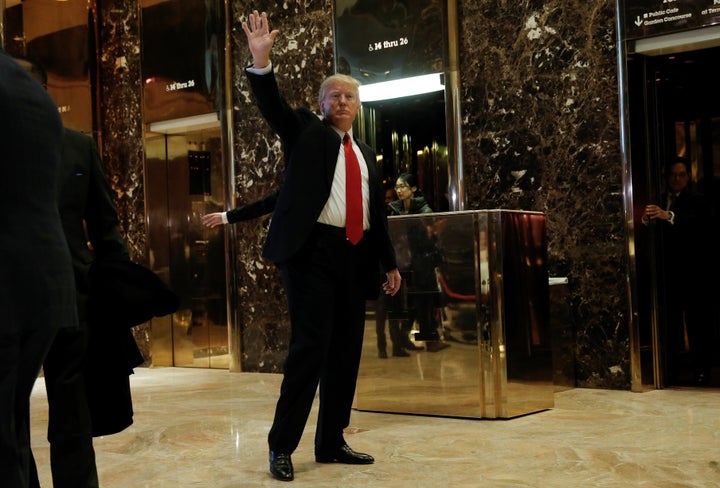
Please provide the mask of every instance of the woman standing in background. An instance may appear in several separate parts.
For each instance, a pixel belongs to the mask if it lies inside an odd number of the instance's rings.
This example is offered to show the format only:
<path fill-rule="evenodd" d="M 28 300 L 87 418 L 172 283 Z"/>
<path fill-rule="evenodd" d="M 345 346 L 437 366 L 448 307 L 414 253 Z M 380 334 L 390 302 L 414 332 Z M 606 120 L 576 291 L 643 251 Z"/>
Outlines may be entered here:
<path fill-rule="evenodd" d="M 419 331 L 415 336 L 415 340 L 427 342 L 425 347 L 428 352 L 437 352 L 450 346 L 443 341 L 438 331 L 439 290 L 438 290 L 435 268 L 441 264 L 441 256 L 436 244 L 432 227 L 424 225 L 420 220 L 407 227 L 407 238 L 411 256 L 411 265 L 412 275 L 407 279 L 409 307 L 412 311 L 408 320 L 400 326 L 399 337 L 407 340 L 407 344 L 400 343 L 403 348 L 412 350 L 421 349 L 413 344 L 408 337 L 414 321 L 418 321 Z M 425 214 L 434 212 L 417 186 L 416 177 L 409 173 L 402 173 L 397 178 L 395 188 L 398 200 L 389 203 L 391 215 Z"/>

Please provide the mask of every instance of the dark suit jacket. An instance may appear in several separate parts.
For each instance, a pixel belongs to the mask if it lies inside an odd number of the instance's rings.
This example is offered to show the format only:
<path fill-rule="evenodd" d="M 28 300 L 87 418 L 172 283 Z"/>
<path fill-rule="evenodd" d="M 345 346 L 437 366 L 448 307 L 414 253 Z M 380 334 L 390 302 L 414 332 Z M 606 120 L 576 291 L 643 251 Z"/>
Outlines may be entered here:
<path fill-rule="evenodd" d="M 57 188 L 62 142 L 62 124 L 56 105 L 42 85 L 28 74 L 25 69 L 0 48 L 0 305 L 3 315 L 0 328 L 0 486 L 28 486 L 38 482 L 30 446 L 30 425 L 29 398 L 44 358 L 57 332 L 78 328 L 71 259 L 63 232 L 57 205 Z"/>
<path fill-rule="evenodd" d="M 294 255 L 307 240 L 330 194 L 341 138 L 331 126 L 308 109 L 292 109 L 280 94 L 274 74 L 260 75 L 247 72 L 248 79 L 262 114 L 281 139 L 283 144 L 286 164 L 284 180 L 278 192 L 255 204 L 261 210 L 274 209 L 263 255 L 276 263 L 282 263 Z M 370 230 L 365 238 L 370 240 L 371 257 L 366 278 L 367 298 L 376 298 L 379 291 L 378 283 L 380 271 L 386 272 L 397 267 L 393 247 L 388 233 L 384 199 L 384 192 L 375 163 L 376 156 L 373 150 L 361 141 L 355 140 L 362 152 L 368 167 L 370 187 Z"/>
<path fill-rule="evenodd" d="M 674 199 L 670 209 L 675 215 L 673 224 L 663 220 L 657 221 L 660 234 L 667 278 L 671 282 L 681 290 L 693 293 L 697 291 L 707 289 L 706 283 L 708 279 L 712 279 L 708 273 L 710 269 L 708 257 L 712 255 L 713 249 L 711 249 L 715 230 L 712 226 L 713 210 L 706 197 L 691 187 L 686 187 Z M 664 209 L 667 204 L 667 193 L 663 193 L 661 200 L 661 205 Z"/>
<path fill-rule="evenodd" d="M 92 293 L 90 279 L 90 269 L 94 261 L 130 261 L 128 249 L 119 229 L 118 215 L 106 177 L 96 143 L 90 136 L 65 128 L 64 139 L 59 204 L 65 236 L 71 252 L 78 300 L 77 305 L 81 326 L 88 329 L 88 345 L 85 371 L 86 395 L 92 418 L 93 435 L 105 435 L 117 432 L 132 424 L 133 415 L 129 379 L 134 367 L 142 364 L 143 359 L 129 327 L 113 327 L 108 320 L 116 315 L 110 308 L 91 314 L 90 297 Z"/>
<path fill-rule="evenodd" d="M 4 51 L 0 49 L 0 190 L 0 309 L 5 315 L 0 332 L 24 332 L 32 330 L 78 326 L 71 262 L 57 207 L 57 183 L 60 166 L 60 152 L 62 141 L 62 123 L 54 102 L 43 87 Z"/>
<path fill-rule="evenodd" d="M 59 207 L 64 231 L 72 256 L 81 322 L 86 320 L 86 303 L 89 292 L 88 272 L 94 259 L 122 259 L 129 260 L 129 252 L 119 229 L 118 215 L 105 174 L 95 141 L 89 136 L 77 131 L 65 128 L 60 187 Z M 88 242 L 92 244 L 92 249 L 88 246 Z"/>

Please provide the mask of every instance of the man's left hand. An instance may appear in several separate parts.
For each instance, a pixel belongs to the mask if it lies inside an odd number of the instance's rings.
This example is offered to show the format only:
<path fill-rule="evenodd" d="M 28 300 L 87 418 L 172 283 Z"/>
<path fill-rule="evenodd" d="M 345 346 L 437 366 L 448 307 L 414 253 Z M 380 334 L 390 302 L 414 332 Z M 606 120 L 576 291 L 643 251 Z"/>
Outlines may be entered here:
<path fill-rule="evenodd" d="M 383 285 L 383 291 L 387 294 L 393 296 L 399 291 L 401 284 L 402 279 L 399 270 L 396 268 L 386 273 L 387 281 Z"/>

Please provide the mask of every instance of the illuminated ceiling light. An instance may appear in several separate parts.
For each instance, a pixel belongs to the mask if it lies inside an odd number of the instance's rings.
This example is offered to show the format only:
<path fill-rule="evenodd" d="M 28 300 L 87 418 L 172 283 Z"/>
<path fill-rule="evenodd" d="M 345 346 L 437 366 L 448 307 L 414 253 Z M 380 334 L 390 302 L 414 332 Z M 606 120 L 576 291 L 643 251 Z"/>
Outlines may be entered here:
<path fill-rule="evenodd" d="M 220 125 L 217 113 L 209 113 L 207 114 L 199 115 L 163 121 L 154 122 L 149 124 L 148 131 L 156 133 L 173 134 L 190 132 L 207 129 L 220 127 Z"/>
<path fill-rule="evenodd" d="M 635 47 L 634 52 L 653 56 L 702 49 L 712 47 L 716 47 L 720 45 L 720 26 L 716 25 L 688 31 L 672 33 L 665 35 L 640 39 L 635 42 Z"/>
<path fill-rule="evenodd" d="M 445 88 L 442 82 L 442 78 L 440 73 L 425 75 L 360 86 L 360 96 L 361 102 L 368 102 L 391 99 L 410 96 L 444 90 Z"/>

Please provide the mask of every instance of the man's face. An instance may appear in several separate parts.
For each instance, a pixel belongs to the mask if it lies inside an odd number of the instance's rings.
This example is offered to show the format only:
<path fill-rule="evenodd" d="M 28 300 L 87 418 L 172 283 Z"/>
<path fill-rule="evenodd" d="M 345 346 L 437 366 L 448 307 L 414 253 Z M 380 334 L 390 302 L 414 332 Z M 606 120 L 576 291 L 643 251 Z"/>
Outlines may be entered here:
<path fill-rule="evenodd" d="M 320 102 L 321 111 L 324 117 L 334 126 L 340 130 L 347 132 L 351 129 L 354 120 L 360 108 L 360 104 L 357 92 L 355 86 L 350 83 L 339 81 L 335 81 L 328 86 L 324 97 Z"/>
<path fill-rule="evenodd" d="M 683 163 L 675 163 L 670 169 L 667 180 L 668 180 L 668 187 L 671 192 L 676 193 L 680 191 L 686 187 L 689 181 L 689 176 Z"/>

